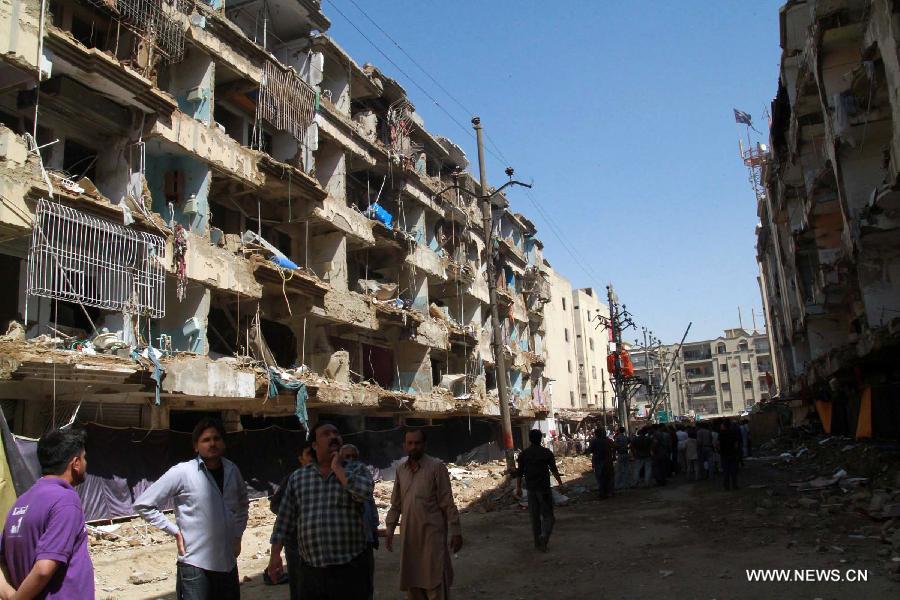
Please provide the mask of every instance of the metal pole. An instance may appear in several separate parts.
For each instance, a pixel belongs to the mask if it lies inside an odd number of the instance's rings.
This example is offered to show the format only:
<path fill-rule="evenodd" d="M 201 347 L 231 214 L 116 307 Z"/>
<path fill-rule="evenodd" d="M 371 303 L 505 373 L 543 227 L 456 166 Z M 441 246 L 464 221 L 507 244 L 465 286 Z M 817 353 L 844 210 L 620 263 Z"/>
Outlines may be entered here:
<path fill-rule="evenodd" d="M 476 133 L 481 193 L 480 197 L 486 250 L 487 273 L 492 327 L 493 331 L 492 344 L 498 390 L 504 451 L 506 459 L 507 469 L 510 473 L 516 468 L 513 450 L 513 444 L 507 385 L 507 375 L 504 356 L 497 299 L 495 264 L 493 258 L 492 214 L 484 159 L 483 134 L 479 117 L 473 117 L 472 123 Z"/>
<path fill-rule="evenodd" d="M 647 339 L 647 328 L 642 326 L 643 340 L 643 351 L 647 374 L 647 389 L 648 397 L 653 398 L 653 366 L 652 355 L 648 346 Z M 654 419 L 654 414 L 649 414 L 648 419 L 652 422 Z"/>
<path fill-rule="evenodd" d="M 667 379 L 678 357 L 683 345 L 685 340 L 692 325 L 690 321 L 680 342 L 676 348 L 673 355 L 672 360 L 669 364 L 664 376 Z M 654 412 L 659 401 L 655 395 L 652 402 Z"/>

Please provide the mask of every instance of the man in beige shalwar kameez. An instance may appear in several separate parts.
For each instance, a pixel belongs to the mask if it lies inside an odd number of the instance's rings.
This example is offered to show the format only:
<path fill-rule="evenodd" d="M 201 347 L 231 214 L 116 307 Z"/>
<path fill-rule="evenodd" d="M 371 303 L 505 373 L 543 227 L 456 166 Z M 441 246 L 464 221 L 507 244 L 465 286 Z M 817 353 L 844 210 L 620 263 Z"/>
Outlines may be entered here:
<path fill-rule="evenodd" d="M 457 552 L 462 546 L 459 513 L 453 499 L 447 467 L 440 461 L 425 454 L 425 433 L 421 430 L 412 430 L 405 433 L 404 445 L 408 458 L 397 470 L 391 501 L 391 507 L 386 518 L 386 548 L 393 551 L 393 537 L 402 513 L 400 589 L 407 592 L 408 600 L 444 600 L 448 598 L 453 576 L 450 551 Z"/>

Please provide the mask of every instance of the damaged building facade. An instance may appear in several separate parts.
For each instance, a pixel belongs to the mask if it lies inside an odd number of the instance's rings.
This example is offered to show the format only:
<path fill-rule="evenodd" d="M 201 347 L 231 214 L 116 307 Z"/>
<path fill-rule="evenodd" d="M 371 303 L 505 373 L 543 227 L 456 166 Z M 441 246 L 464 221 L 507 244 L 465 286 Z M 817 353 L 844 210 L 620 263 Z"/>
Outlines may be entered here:
<path fill-rule="evenodd" d="M 543 315 L 550 291 L 541 243 L 530 220 L 511 211 L 502 193 L 491 199 L 495 244 L 485 242 L 476 182 L 461 147 L 426 130 L 402 86 L 371 65 L 361 66 L 325 33 L 330 23 L 316 0 L 274 0 L 224 5 L 218 0 L 12 0 L 0 6 L 0 264 L 5 284 L 0 293 L 0 321 L 13 323 L 0 342 L 0 396 L 4 413 L 16 434 L 31 436 L 73 420 L 123 427 L 188 430 L 202 413 L 220 414 L 230 432 L 271 422 L 308 423 L 327 416 L 349 431 L 386 431 L 405 424 L 446 425 L 445 454 L 462 451 L 479 424 L 482 442 L 493 439 L 498 421 L 497 377 L 507 378 L 516 437 L 550 411 Z M 495 265 L 507 373 L 496 373 L 492 350 L 487 261 Z"/>
<path fill-rule="evenodd" d="M 897 51 L 900 26 L 900 5 L 887 0 L 794 1 L 786 3 L 780 13 L 782 56 L 778 90 L 773 106 L 769 148 L 759 147 L 764 193 L 759 195 L 757 245 L 761 284 L 772 343 L 772 354 L 781 396 L 816 406 L 827 431 L 861 435 L 896 434 L 900 429 L 897 405 L 900 328 L 900 84 L 900 62 Z"/>

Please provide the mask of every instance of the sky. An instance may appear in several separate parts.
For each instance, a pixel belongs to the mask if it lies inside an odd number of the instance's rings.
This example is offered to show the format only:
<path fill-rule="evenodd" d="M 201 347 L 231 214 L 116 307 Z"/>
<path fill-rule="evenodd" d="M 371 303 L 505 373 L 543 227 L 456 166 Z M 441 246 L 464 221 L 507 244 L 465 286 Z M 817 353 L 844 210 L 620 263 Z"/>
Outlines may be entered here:
<path fill-rule="evenodd" d="M 512 210 L 524 214 L 536 224 L 546 259 L 576 287 L 593 287 L 605 296 L 605 285 L 612 283 L 638 327 L 625 333 L 625 341 L 635 340 L 645 326 L 666 343 L 678 343 L 690 321 L 689 341 L 715 338 L 726 328 L 737 327 L 740 305 L 745 328 L 751 328 L 751 309 L 763 325 L 755 255 L 756 205 L 738 150 L 738 138 L 746 138 L 745 129 L 734 122 L 733 107 L 752 114 L 757 129 L 766 133 L 766 110 L 776 92 L 780 57 L 778 11 L 782 0 L 718 0 L 714 2 L 605 2 L 574 0 L 553 3 L 528 0 L 377 0 L 322 0 L 322 8 L 333 24 L 328 32 L 361 65 L 369 61 L 402 84 L 430 132 L 448 137 L 463 147 L 477 172 L 475 141 L 469 123 L 474 110 L 489 136 L 486 159 L 490 184 L 502 184 L 507 163 L 515 168 L 517 178 L 535 184 L 530 194 L 515 188 L 508 193 Z"/>

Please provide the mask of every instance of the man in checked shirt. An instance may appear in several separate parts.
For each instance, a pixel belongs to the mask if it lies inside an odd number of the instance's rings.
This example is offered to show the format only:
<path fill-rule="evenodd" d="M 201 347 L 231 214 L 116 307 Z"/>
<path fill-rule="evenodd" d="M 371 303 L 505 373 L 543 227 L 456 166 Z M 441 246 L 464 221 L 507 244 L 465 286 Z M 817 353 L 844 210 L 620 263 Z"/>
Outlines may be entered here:
<path fill-rule="evenodd" d="M 277 581 L 283 573 L 281 550 L 289 536 L 296 536 L 302 561 L 300 595 L 305 600 L 366 600 L 370 594 L 366 534 L 362 517 L 365 503 L 373 492 L 374 483 L 368 469 L 360 462 L 344 463 L 339 454 L 343 442 L 338 430 L 333 424 L 320 422 L 311 429 L 310 436 L 316 460 L 294 472 L 288 480 L 270 541 L 272 545 L 268 569 L 270 578 Z"/>

